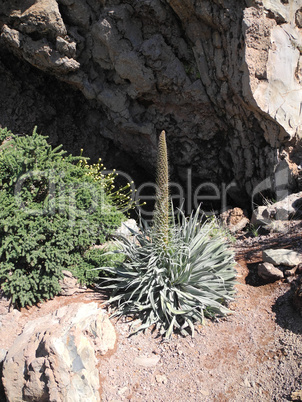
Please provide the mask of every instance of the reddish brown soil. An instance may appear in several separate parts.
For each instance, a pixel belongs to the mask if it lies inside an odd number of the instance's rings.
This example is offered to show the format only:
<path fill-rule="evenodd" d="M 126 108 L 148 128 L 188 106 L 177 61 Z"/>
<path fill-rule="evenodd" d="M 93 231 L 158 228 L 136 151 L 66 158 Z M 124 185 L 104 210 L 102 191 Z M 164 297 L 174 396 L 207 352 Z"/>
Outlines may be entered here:
<path fill-rule="evenodd" d="M 238 279 L 236 299 L 229 306 L 234 313 L 226 318 L 214 321 L 207 320 L 205 326 L 197 326 L 194 338 L 175 335 L 167 343 L 150 330 L 128 338 L 131 324 L 127 319 L 113 321 L 118 335 L 117 347 L 114 354 L 100 358 L 100 373 L 102 380 L 102 401 L 195 401 L 243 401 L 289 401 L 292 392 L 302 389 L 302 337 L 302 318 L 292 306 L 292 294 L 291 285 L 283 281 L 267 284 L 262 283 L 257 276 L 257 264 L 261 259 L 261 248 L 270 248 L 285 247 L 302 252 L 301 223 L 289 233 L 282 235 L 274 234 L 255 238 L 239 236 L 234 246 L 236 251 Z M 53 300 L 36 307 L 20 311 L 14 310 L 7 314 L 8 302 L 3 299 L 0 303 L 0 348 L 8 348 L 28 320 L 38 317 L 56 309 L 67 303 L 82 301 L 99 301 L 101 306 L 103 299 L 99 293 L 88 291 L 83 294 L 67 297 L 57 297 Z M 144 358 L 145 367 L 139 364 L 138 357 Z M 151 361 L 153 367 L 146 367 Z"/>
<path fill-rule="evenodd" d="M 131 323 L 119 321 L 115 323 L 119 339 L 116 353 L 108 359 L 104 359 L 102 370 L 104 378 L 102 400 L 107 401 L 196 401 L 282 401 L 291 400 L 290 396 L 293 391 L 302 389 L 302 337 L 302 319 L 292 306 L 292 293 L 290 284 L 281 281 L 271 284 L 261 283 L 256 272 L 257 264 L 261 259 L 261 248 L 288 247 L 302 252 L 301 225 L 290 234 L 262 236 L 258 238 L 238 239 L 236 243 L 238 282 L 236 299 L 230 304 L 233 314 L 226 318 L 214 322 L 207 320 L 205 327 L 198 326 L 195 338 L 174 335 L 170 342 L 164 342 L 149 331 L 128 338 Z M 136 357 L 149 357 L 160 356 L 159 362 L 153 367 L 144 367 L 136 363 Z"/>

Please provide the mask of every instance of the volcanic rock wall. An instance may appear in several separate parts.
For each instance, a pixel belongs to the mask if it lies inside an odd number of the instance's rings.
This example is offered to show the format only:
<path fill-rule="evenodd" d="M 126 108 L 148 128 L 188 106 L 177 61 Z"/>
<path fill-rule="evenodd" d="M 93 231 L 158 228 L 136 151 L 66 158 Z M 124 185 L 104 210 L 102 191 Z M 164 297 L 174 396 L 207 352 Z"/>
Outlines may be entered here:
<path fill-rule="evenodd" d="M 77 153 L 82 146 L 94 159 L 102 155 L 119 163 L 127 154 L 150 173 L 154 170 L 157 136 L 162 129 L 166 130 L 173 178 L 184 180 L 190 169 L 196 182 L 233 183 L 230 193 L 237 202 L 246 194 L 251 195 L 258 182 L 274 175 L 279 167 L 291 169 L 289 186 L 294 189 L 298 184 L 298 166 L 302 161 L 301 146 L 302 128 L 302 7 L 301 0 L 265 0 L 261 1 L 227 0 L 14 0 L 0 4 L 0 124 L 16 132 L 31 131 L 35 124 L 54 143 L 62 143 L 69 150 Z"/>

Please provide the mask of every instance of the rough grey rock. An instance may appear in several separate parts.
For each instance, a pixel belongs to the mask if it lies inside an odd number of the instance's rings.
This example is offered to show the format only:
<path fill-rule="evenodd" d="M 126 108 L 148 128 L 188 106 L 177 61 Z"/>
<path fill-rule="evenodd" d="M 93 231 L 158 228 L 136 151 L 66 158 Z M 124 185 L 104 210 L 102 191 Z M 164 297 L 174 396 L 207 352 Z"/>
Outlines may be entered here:
<path fill-rule="evenodd" d="M 280 201 L 266 205 L 267 206 L 260 206 L 254 210 L 252 215 L 251 222 L 254 225 L 266 225 L 271 223 L 276 220 L 281 220 L 285 221 L 302 216 L 302 192 L 292 194 Z"/>
<path fill-rule="evenodd" d="M 282 271 L 274 266 L 274 265 L 268 262 L 263 262 L 265 263 L 259 263 L 258 266 L 258 275 L 263 279 L 268 282 L 270 282 L 278 280 L 284 278 L 284 275 Z"/>
<path fill-rule="evenodd" d="M 296 168 L 302 161 L 300 145 L 302 135 L 300 110 L 302 73 L 301 66 L 301 0 L 292 0 L 290 4 L 269 0 L 257 1 L 231 0 L 225 3 L 218 0 L 197 2 L 190 0 L 97 1 L 93 0 L 17 0 L 13 2 L 2 2 L 0 9 L 1 38 L 0 43 L 0 72 L 3 77 L 0 81 L 0 123 L 16 132 L 31 131 L 35 124 L 56 143 L 62 142 L 69 151 L 78 151 L 86 142 L 90 155 L 97 159 L 100 155 L 120 161 L 121 153 L 111 152 L 112 143 L 125 154 L 131 154 L 138 163 L 150 172 L 154 173 L 157 133 L 166 129 L 173 178 L 183 179 L 190 168 L 196 184 L 210 181 L 219 185 L 233 183 L 227 193 L 239 203 L 244 201 L 244 195 L 255 195 L 256 186 L 264 182 L 267 187 L 276 190 L 278 166 L 283 160 L 287 160 L 289 169 L 282 170 L 287 180 L 284 186 L 291 189 L 298 186 L 299 173 Z"/>
<path fill-rule="evenodd" d="M 70 296 L 76 293 L 80 293 L 85 291 L 87 288 L 80 285 L 75 277 L 74 278 L 71 272 L 67 270 L 63 270 L 62 272 L 64 276 L 62 280 L 59 281 L 59 282 L 61 289 L 59 295 L 66 296 Z"/>
<path fill-rule="evenodd" d="M 6 349 L 0 348 L 0 364 L 2 364 L 5 359 L 6 356 L 8 351 Z"/>
<path fill-rule="evenodd" d="M 222 222 L 230 231 L 230 232 L 234 233 L 243 229 L 244 229 L 249 222 L 249 220 L 244 214 L 243 210 L 241 208 L 235 207 L 237 208 L 231 208 L 225 211 L 221 214 L 220 213 L 220 218 Z"/>
<path fill-rule="evenodd" d="M 7 399 L 11 401 L 53 401 L 60 402 L 71 401 L 75 402 L 90 401 L 100 401 L 99 386 L 99 374 L 96 354 L 104 355 L 115 347 L 116 337 L 113 327 L 105 313 L 99 309 L 96 303 L 75 303 L 60 308 L 53 313 L 27 323 L 21 335 L 16 338 L 13 345 L 9 350 L 4 361 L 3 372 L 3 382 Z"/>
<path fill-rule="evenodd" d="M 282 234 L 288 233 L 291 227 L 290 222 L 290 221 L 273 220 L 267 224 L 262 227 L 269 232 L 274 233 L 284 233 Z"/>
<path fill-rule="evenodd" d="M 296 266 L 290 269 L 288 269 L 284 271 L 284 275 L 287 277 L 294 276 L 296 274 L 298 267 L 298 265 L 296 265 Z"/>
<path fill-rule="evenodd" d="M 268 249 L 262 251 L 262 258 L 264 262 L 266 262 L 270 263 L 274 265 L 283 265 L 291 267 L 293 267 L 301 263 L 302 261 L 302 254 L 291 250 L 285 249 Z"/>
<path fill-rule="evenodd" d="M 76 60 L 69 58 L 52 48 L 51 44 L 44 38 L 37 41 L 28 37 L 17 30 L 8 28 L 10 27 L 3 25 L 1 37 L 10 44 L 16 53 L 20 53 L 25 60 L 29 62 L 34 66 L 44 71 L 52 70 L 54 69 L 60 74 L 66 74 L 75 71 L 81 66 Z M 56 46 L 62 51 L 66 52 L 63 46 Z M 60 43 L 59 39 L 57 42 Z"/>
<path fill-rule="evenodd" d="M 255 226 L 260 226 L 265 225 L 271 222 L 272 218 L 271 220 L 270 216 L 267 211 L 267 207 L 265 206 L 260 206 L 253 210 L 253 212 L 251 220 L 251 224 Z"/>
<path fill-rule="evenodd" d="M 116 235 L 131 236 L 133 231 L 137 233 L 139 232 L 139 229 L 135 220 L 133 219 L 128 219 L 128 220 L 122 223 L 121 227 L 116 230 L 115 233 Z"/>
<path fill-rule="evenodd" d="M 302 28 L 302 6 L 300 9 L 296 11 L 295 18 L 295 22 L 298 28 Z"/>

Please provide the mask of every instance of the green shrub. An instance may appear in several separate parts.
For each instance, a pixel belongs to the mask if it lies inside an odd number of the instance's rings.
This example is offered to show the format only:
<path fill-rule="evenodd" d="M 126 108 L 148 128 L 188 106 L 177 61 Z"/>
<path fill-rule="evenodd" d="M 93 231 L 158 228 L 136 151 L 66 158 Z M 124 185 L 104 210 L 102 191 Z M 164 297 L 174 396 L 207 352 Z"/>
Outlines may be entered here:
<path fill-rule="evenodd" d="M 78 279 L 81 284 L 91 285 L 96 283 L 101 275 L 108 275 L 106 271 L 102 271 L 97 267 L 110 267 L 124 260 L 124 255 L 121 253 L 116 254 L 114 251 L 118 248 L 116 246 L 108 242 L 105 247 L 99 248 L 95 248 L 93 247 L 85 252 L 83 258 L 76 255 L 71 269 L 73 273 Z"/>
<path fill-rule="evenodd" d="M 77 274 L 83 283 L 90 283 L 91 278 L 88 272 L 96 266 L 84 257 L 91 245 L 104 243 L 107 236 L 115 230 L 124 220 L 124 216 L 112 202 L 107 185 L 113 178 L 104 177 L 100 180 L 89 174 L 87 169 L 83 165 L 83 157 L 66 156 L 61 146 L 53 148 L 47 143 L 46 138 L 34 132 L 32 136 L 15 136 L 7 130 L 0 130 L 1 141 L 8 137 L 12 138 L 0 147 L 0 283 L 5 295 L 12 297 L 13 303 L 23 306 L 55 296 L 60 290 L 59 281 L 62 277 L 62 269 L 68 269 Z"/>
<path fill-rule="evenodd" d="M 199 209 L 187 219 L 181 210 L 176 221 L 172 210 L 169 216 L 168 199 L 168 166 L 165 135 L 163 131 L 160 136 L 157 169 L 157 196 L 154 217 L 154 226 L 150 228 L 140 223 L 140 233 L 133 232 L 134 240 L 120 235 L 117 239 L 121 253 L 125 256 L 124 260 L 113 267 L 101 268 L 116 276 L 112 278 L 105 278 L 99 287 L 113 291 L 108 303 L 116 303 L 116 311 L 114 315 L 124 315 L 133 314 L 139 316 L 142 323 L 136 330 L 141 330 L 155 324 L 160 328 L 162 334 L 169 338 L 175 328 L 185 335 L 188 334 L 188 326 L 193 336 L 195 321 L 203 322 L 204 317 L 223 316 L 229 312 L 226 303 L 231 300 L 234 293 L 235 273 L 234 253 L 229 247 L 225 231 L 217 225 L 216 221 L 210 220 L 201 223 Z"/>

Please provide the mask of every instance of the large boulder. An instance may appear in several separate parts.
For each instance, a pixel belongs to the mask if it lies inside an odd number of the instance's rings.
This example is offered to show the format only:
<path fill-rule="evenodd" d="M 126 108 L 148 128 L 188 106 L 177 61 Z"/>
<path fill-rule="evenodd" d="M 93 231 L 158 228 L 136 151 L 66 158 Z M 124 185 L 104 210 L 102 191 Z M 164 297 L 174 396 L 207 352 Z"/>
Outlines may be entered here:
<path fill-rule="evenodd" d="M 83 146 L 95 159 L 101 153 L 120 162 L 127 153 L 133 155 L 136 162 L 153 174 L 156 157 L 156 136 L 163 128 L 167 131 L 172 176 L 185 182 L 190 174 L 195 185 L 209 181 L 220 187 L 214 191 L 225 196 L 224 189 L 239 203 L 244 201 L 244 196 L 254 194 L 256 186 L 263 181 L 273 190 L 285 177 L 285 187 L 296 188 L 301 175 L 297 169 L 302 160 L 301 137 L 302 57 L 301 0 L 287 2 L 267 0 L 257 1 L 248 0 L 212 1 L 177 0 L 107 1 L 85 0 L 17 0 L 0 4 L 1 39 L 0 44 L 0 71 L 3 77 L 0 83 L 0 125 L 7 126 L 15 132 L 31 131 L 35 123 L 54 142 L 63 142 L 67 150 L 78 151 Z M 113 142 L 123 153 L 111 152 Z"/>
<path fill-rule="evenodd" d="M 116 337 L 114 329 L 107 316 L 103 310 L 99 309 L 97 303 L 72 303 L 57 310 L 50 314 L 28 322 L 24 328 L 22 334 L 17 337 L 5 358 L 3 368 L 3 383 L 8 401 L 42 401 L 65 402 L 100 401 L 99 389 L 100 385 L 97 356 L 104 355 L 115 347 Z"/>
<path fill-rule="evenodd" d="M 293 267 L 298 265 L 302 263 L 302 253 L 299 253 L 292 250 L 286 249 L 267 249 L 262 251 L 262 257 L 263 261 L 277 266 L 282 265 L 290 267 Z"/>

